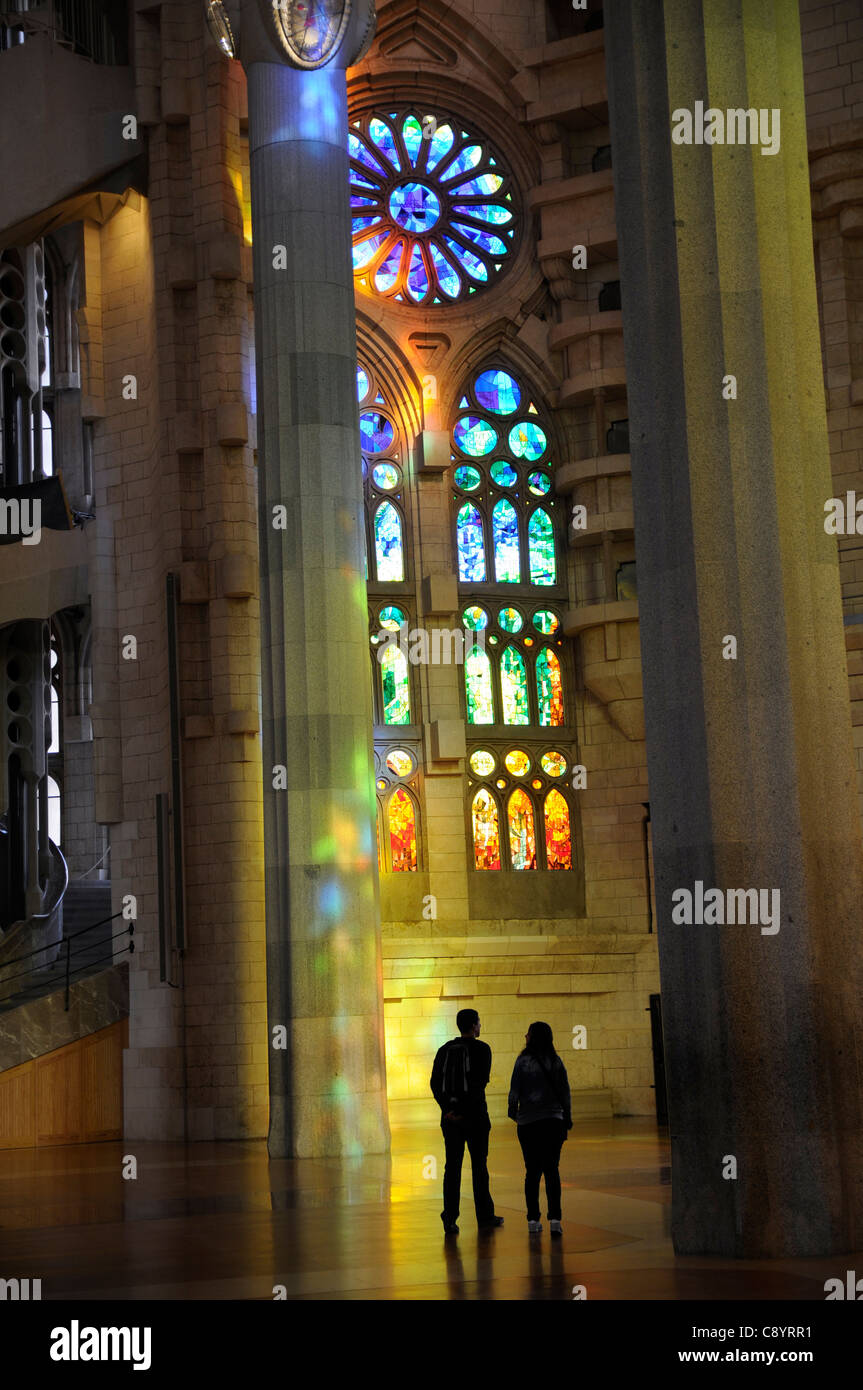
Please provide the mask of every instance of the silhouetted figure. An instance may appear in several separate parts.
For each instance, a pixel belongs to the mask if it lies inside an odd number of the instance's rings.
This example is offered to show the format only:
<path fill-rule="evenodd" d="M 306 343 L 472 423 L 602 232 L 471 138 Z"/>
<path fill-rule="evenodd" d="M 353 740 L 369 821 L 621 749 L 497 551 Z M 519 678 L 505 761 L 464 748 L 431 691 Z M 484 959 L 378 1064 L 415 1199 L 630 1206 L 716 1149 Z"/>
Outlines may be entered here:
<path fill-rule="evenodd" d="M 456 1022 L 461 1036 L 444 1044 L 436 1053 L 431 1076 L 432 1092 L 441 1109 L 441 1123 L 446 1155 L 443 1189 L 444 1209 L 441 1216 L 446 1234 L 458 1234 L 461 1176 L 465 1144 L 470 1152 L 474 1201 L 478 1226 L 482 1228 L 503 1226 L 503 1218 L 495 1215 L 494 1206 L 490 1193 L 487 1164 L 490 1124 L 484 1091 L 489 1080 L 492 1054 L 488 1045 L 479 1041 L 480 1023 L 478 1012 L 469 1008 L 459 1011 Z"/>
<path fill-rule="evenodd" d="M 546 1022 L 533 1022 L 525 1036 L 526 1046 L 515 1061 L 508 1101 L 508 1116 L 517 1122 L 519 1139 L 524 1157 L 526 1172 L 524 1188 L 529 1232 L 541 1232 L 539 1196 L 540 1178 L 544 1176 L 551 1235 L 562 1235 L 561 1188 L 559 1165 L 561 1148 L 572 1125 L 570 1088 L 564 1064 L 554 1049 L 552 1030 Z"/>

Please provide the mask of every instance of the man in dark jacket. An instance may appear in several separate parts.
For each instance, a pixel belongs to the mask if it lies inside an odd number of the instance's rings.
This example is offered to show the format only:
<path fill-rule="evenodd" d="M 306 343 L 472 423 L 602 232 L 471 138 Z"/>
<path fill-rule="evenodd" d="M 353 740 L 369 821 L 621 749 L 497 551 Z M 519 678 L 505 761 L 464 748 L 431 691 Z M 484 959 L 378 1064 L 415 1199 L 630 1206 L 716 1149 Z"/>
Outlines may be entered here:
<path fill-rule="evenodd" d="M 465 1144 L 470 1152 L 474 1201 L 478 1225 L 481 1229 L 503 1225 L 503 1218 L 495 1215 L 494 1204 L 490 1194 L 487 1161 L 490 1125 L 484 1090 L 490 1078 L 491 1048 L 479 1040 L 480 1022 L 478 1013 L 470 1008 L 458 1012 L 456 1023 L 461 1036 L 444 1044 L 436 1053 L 431 1078 L 432 1092 L 441 1109 L 441 1122 L 446 1154 L 443 1188 L 444 1211 L 440 1214 L 446 1234 L 458 1234 L 461 1176 Z"/>

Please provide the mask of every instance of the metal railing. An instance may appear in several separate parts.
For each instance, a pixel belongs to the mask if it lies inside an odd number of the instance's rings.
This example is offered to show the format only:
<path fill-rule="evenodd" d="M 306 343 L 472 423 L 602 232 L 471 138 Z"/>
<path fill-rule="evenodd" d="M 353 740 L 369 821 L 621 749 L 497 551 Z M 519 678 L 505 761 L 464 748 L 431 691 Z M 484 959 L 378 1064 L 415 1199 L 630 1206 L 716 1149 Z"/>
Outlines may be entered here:
<path fill-rule="evenodd" d="M 0 1005 L 10 999 L 44 987 L 45 980 L 37 978 L 39 971 L 48 971 L 65 949 L 63 972 L 65 994 L 64 1011 L 69 1009 L 71 981 L 77 976 L 107 961 L 113 961 L 125 954 L 133 955 L 135 947 L 134 938 L 135 924 L 129 921 L 127 928 L 110 936 L 107 940 L 97 943 L 97 947 L 112 947 L 95 957 L 84 947 L 74 948 L 73 943 L 100 927 L 104 926 L 123 915 L 121 910 L 70 935 L 63 935 L 58 942 L 50 943 L 5 961 L 0 968 L 0 990 L 13 980 L 29 978 L 31 983 L 0 997 Z M 30 966 L 11 975 L 4 974 L 7 967 L 33 958 L 48 951 L 58 952 L 54 961 L 42 966 Z M 115 949 L 112 943 L 123 937 L 129 937 L 128 945 L 121 949 Z M 73 959 L 81 959 L 85 954 L 88 958 L 84 963 L 72 968 Z"/>
<path fill-rule="evenodd" d="M 128 40 L 126 35 L 117 32 L 100 0 L 55 0 L 51 3 L 29 7 L 20 0 L 0 0 L 0 50 L 14 47 L 32 36 L 43 35 L 74 53 L 98 64 L 116 65 L 128 63 Z"/>

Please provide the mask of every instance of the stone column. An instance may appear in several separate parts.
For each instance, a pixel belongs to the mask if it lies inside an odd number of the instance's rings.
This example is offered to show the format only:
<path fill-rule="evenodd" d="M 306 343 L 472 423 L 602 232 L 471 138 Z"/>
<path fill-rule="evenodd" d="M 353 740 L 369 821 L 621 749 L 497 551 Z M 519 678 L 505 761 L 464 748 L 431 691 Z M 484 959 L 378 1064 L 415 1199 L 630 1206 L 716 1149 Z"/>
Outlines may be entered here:
<path fill-rule="evenodd" d="M 672 1156 L 674 1245 L 677 1252 L 755 1257 L 815 1255 L 858 1248 L 863 1242 L 863 1146 L 861 1142 L 861 853 L 835 540 L 824 533 L 824 503 L 831 488 L 813 259 L 798 6 L 764 0 L 646 0 L 606 8 L 606 29 L 631 431 L 640 618 Z M 779 110 L 781 138 L 779 153 L 762 155 L 760 145 L 672 143 L 672 112 L 704 107 Z M 672 893 L 703 888 L 781 890 L 779 931 L 764 935 L 760 925 L 675 925 Z M 736 400 L 722 396 L 727 376 L 736 377 Z"/>
<path fill-rule="evenodd" d="M 270 1153 L 274 1156 L 358 1155 L 387 1149 L 382 986 L 364 550 L 363 504 L 356 383 L 355 307 L 350 248 L 348 122 L 344 71 L 331 67 L 305 72 L 276 63 L 252 62 L 248 74 L 257 359 L 263 680 L 263 736 L 269 1025 L 288 1027 L 287 1050 L 270 1049 Z M 273 788 L 273 769 L 286 768 L 286 790 Z"/>

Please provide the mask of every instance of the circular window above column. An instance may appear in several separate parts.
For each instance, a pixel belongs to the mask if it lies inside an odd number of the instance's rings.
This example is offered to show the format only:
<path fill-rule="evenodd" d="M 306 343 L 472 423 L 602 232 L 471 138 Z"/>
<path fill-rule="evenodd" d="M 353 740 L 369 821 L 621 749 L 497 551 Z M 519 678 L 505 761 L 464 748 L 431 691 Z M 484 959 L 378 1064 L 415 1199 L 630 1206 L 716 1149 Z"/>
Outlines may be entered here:
<path fill-rule="evenodd" d="M 451 117 L 404 108 L 367 115 L 354 123 L 349 134 L 354 273 L 362 287 L 396 302 L 422 306 L 455 304 L 491 286 L 513 258 L 522 222 L 511 174 L 487 138 Z"/>

